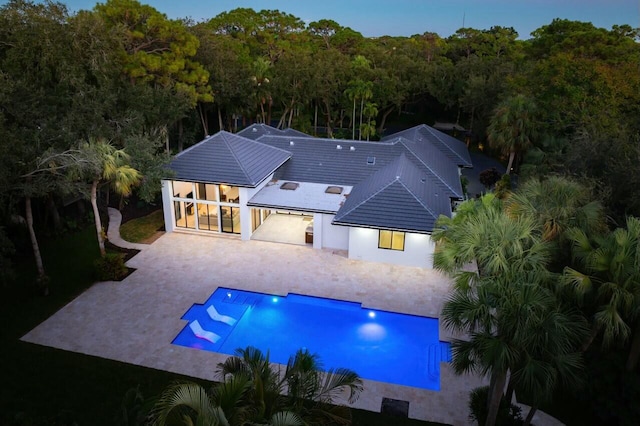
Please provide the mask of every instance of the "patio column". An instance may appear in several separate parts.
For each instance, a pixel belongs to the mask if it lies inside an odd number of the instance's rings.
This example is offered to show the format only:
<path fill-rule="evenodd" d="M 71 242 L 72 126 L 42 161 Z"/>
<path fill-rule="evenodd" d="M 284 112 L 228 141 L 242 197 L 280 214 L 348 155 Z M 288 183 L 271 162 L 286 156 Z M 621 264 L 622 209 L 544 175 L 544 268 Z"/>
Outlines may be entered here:
<path fill-rule="evenodd" d="M 240 187 L 239 190 L 239 200 L 240 218 L 241 240 L 246 241 L 250 240 L 251 236 L 251 223 L 250 208 L 246 205 L 249 198 L 249 193 L 248 188 Z"/>
<path fill-rule="evenodd" d="M 172 196 L 172 186 L 170 181 L 166 180 L 161 180 L 161 187 L 164 222 L 165 222 L 165 229 L 167 233 L 174 231 L 175 224 L 174 211 Z"/>
<path fill-rule="evenodd" d="M 314 213 L 313 226 L 313 249 L 321 249 L 323 246 L 322 242 L 323 230 L 323 214 L 319 213 Z"/>

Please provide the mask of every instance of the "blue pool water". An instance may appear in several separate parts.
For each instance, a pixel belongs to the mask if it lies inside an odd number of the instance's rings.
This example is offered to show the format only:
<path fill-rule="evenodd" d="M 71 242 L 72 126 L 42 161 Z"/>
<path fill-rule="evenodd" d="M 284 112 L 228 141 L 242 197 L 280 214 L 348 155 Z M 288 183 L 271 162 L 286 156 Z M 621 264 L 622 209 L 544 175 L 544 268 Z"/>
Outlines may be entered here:
<path fill-rule="evenodd" d="M 325 369 L 341 367 L 352 369 L 363 378 L 402 385 L 433 390 L 440 390 L 440 361 L 450 362 L 450 344 L 438 340 L 438 319 L 367 309 L 356 303 L 293 294 L 283 297 L 219 287 L 203 305 L 195 304 L 181 318 L 189 322 L 174 340 L 173 344 L 232 355 L 237 348 L 253 346 L 270 353 L 270 361 L 284 364 L 299 348 L 307 348 L 310 352 L 318 354 Z M 197 320 L 202 329 L 216 334 L 220 337 L 215 343 L 196 337 L 189 324 Z M 219 313 L 238 320 L 234 325 L 212 320 L 206 310 L 212 304 Z"/>

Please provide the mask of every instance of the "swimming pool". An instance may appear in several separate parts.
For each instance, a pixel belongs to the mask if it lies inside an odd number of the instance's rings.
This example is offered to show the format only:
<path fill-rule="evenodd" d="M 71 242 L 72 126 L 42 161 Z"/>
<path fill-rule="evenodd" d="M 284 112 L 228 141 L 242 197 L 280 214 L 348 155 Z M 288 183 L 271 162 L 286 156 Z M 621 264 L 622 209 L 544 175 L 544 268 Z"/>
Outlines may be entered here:
<path fill-rule="evenodd" d="M 363 378 L 378 381 L 432 390 L 440 390 L 440 362 L 450 362 L 450 344 L 438 340 L 438 319 L 367 309 L 358 303 L 293 294 L 284 297 L 219 287 L 204 304 L 194 304 L 181 318 L 189 322 L 172 343 L 178 345 L 232 355 L 237 348 L 255 346 L 265 353 L 269 351 L 271 361 L 283 364 L 301 347 L 319 355 L 324 368 L 351 368 Z"/>

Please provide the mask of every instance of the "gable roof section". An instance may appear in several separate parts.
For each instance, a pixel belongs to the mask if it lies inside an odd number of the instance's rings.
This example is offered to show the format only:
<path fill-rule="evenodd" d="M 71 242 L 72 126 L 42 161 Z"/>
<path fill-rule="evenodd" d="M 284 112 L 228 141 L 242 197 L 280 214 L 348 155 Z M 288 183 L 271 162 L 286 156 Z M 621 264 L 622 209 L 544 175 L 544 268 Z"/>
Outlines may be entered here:
<path fill-rule="evenodd" d="M 246 138 L 223 131 L 221 131 L 175 156 L 168 166 L 175 172 L 175 180 L 225 184 L 237 186 L 254 187 L 268 177 L 291 157 L 291 153 L 285 150 L 266 145 Z"/>
<path fill-rule="evenodd" d="M 352 189 L 351 193 L 334 218 L 334 224 L 426 233 L 431 232 L 440 214 L 451 216 L 451 206 L 449 197 L 430 176 L 409 160 L 405 155 L 401 154 L 396 160 L 376 172 Z"/>
<path fill-rule="evenodd" d="M 429 143 L 437 148 L 447 157 L 460 167 L 472 167 L 471 159 L 466 146 L 463 142 L 453 137 L 426 125 L 420 125 L 385 137 L 381 140 L 386 141 L 398 137 L 403 137 L 417 143 Z"/>

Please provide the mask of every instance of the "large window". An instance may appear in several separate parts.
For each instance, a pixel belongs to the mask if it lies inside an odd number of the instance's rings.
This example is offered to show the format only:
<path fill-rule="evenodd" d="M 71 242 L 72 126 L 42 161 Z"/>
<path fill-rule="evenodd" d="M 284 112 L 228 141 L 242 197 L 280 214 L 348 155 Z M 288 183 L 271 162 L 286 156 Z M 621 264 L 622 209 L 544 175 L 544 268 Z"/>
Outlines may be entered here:
<path fill-rule="evenodd" d="M 201 183 L 196 183 L 196 189 L 197 199 L 200 200 L 217 201 L 217 185 Z"/>
<path fill-rule="evenodd" d="M 231 206 L 239 204 L 239 188 L 233 186 L 194 182 L 172 181 L 175 222 L 176 227 L 237 234 L 241 233 L 240 222 L 240 207 Z"/>
<path fill-rule="evenodd" d="M 378 248 L 385 249 L 404 251 L 405 232 L 396 231 L 380 230 L 379 233 L 379 237 Z"/>

